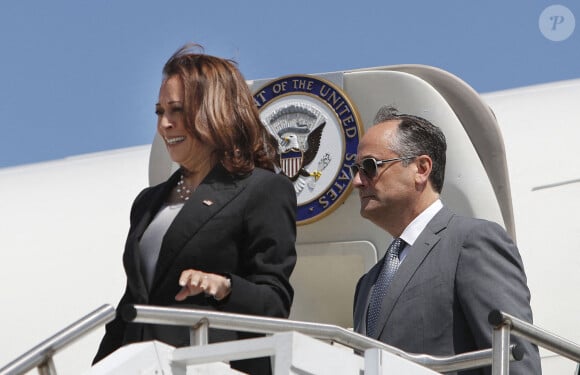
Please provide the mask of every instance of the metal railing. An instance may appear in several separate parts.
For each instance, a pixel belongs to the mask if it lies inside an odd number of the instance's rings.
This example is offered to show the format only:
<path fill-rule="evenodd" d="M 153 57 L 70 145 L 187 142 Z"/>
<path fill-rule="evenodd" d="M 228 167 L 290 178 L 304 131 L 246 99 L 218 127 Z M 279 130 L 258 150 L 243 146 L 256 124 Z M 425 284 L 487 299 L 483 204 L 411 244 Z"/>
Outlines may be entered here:
<path fill-rule="evenodd" d="M 450 372 L 492 365 L 492 375 L 509 375 L 509 361 L 521 359 L 522 355 L 518 348 L 510 343 L 510 334 L 516 335 L 573 361 L 580 362 L 580 346 L 570 341 L 496 309 L 489 314 L 489 323 L 494 327 L 492 348 L 451 356 L 433 356 L 422 354 L 412 354 L 362 335 L 334 325 L 305 322 L 202 310 L 136 305 L 128 305 L 122 310 L 124 320 L 140 323 L 175 325 L 190 327 L 192 345 L 204 345 L 208 343 L 208 330 L 210 326 L 214 328 L 266 334 L 293 331 L 346 346 L 360 352 L 372 348 L 378 348 L 438 372 Z M 0 369 L 0 375 L 24 374 L 36 367 L 40 375 L 56 375 L 53 359 L 54 354 L 72 343 L 92 330 L 114 319 L 116 312 L 112 305 L 104 305 L 97 309 L 52 336 Z"/>
<path fill-rule="evenodd" d="M 492 371 L 492 375 L 509 375 L 509 362 L 506 360 L 508 351 L 510 347 L 510 334 L 521 337 L 535 344 L 576 362 L 580 362 L 580 346 L 555 334 L 538 327 L 506 313 L 496 310 L 490 312 L 488 319 L 490 324 L 494 326 L 492 352 L 493 350 Z"/>
<path fill-rule="evenodd" d="M 6 375 L 23 374 L 37 367 L 40 375 L 55 375 L 56 371 L 52 357 L 56 352 L 69 345 L 92 330 L 114 319 L 116 313 L 114 308 L 110 305 L 104 305 L 97 309 L 42 342 L 0 369 L 0 375 Z"/>
<path fill-rule="evenodd" d="M 374 348 L 381 349 L 438 372 L 450 372 L 492 365 L 492 349 L 487 349 L 450 356 L 433 356 L 422 354 L 411 354 L 399 349 L 362 335 L 334 325 L 305 322 L 282 319 L 191 309 L 160 307 L 144 305 L 127 305 L 122 310 L 121 314 L 126 321 L 138 323 L 173 325 L 190 327 L 190 340 L 192 345 L 204 345 L 208 343 L 208 327 L 265 334 L 294 331 L 313 337 L 338 343 L 358 351 Z M 508 352 L 508 359 L 518 360 L 522 357 L 513 358 L 514 346 L 510 346 Z"/>

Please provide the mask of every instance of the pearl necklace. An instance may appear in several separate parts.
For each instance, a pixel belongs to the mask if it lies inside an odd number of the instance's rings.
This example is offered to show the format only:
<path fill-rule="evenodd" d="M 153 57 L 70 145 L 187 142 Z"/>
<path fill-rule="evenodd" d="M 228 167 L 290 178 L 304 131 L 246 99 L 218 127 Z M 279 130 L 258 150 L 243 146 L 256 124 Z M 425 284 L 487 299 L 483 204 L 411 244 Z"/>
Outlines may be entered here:
<path fill-rule="evenodd" d="M 183 174 L 180 174 L 180 179 L 177 184 L 177 188 L 176 190 L 178 194 L 180 199 L 184 202 L 188 200 L 191 194 L 191 193 L 196 190 L 190 187 L 191 186 L 186 185 Z"/>

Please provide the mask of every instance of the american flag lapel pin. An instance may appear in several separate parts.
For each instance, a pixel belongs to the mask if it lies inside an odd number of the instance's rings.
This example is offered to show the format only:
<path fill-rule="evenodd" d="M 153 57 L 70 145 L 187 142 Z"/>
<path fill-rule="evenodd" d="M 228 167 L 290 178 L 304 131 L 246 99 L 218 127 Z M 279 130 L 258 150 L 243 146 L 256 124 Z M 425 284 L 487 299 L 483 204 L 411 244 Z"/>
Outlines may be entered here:
<path fill-rule="evenodd" d="M 214 202 L 210 200 L 206 200 L 208 199 L 202 201 L 204 205 L 209 206 L 213 205 Z"/>

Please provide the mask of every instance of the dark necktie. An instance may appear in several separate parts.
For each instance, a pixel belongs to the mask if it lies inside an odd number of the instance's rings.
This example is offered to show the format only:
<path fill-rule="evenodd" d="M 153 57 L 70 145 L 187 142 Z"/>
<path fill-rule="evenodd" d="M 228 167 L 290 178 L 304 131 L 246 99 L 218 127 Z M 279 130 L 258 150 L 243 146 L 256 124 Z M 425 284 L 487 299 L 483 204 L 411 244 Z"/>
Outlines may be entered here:
<path fill-rule="evenodd" d="M 390 245 L 384 258 L 381 270 L 372 288 L 367 316 L 367 336 L 374 337 L 376 333 L 376 326 L 379 319 L 382 302 L 386 294 L 388 287 L 394 276 L 399 266 L 399 255 L 405 244 L 403 240 L 397 237 Z"/>

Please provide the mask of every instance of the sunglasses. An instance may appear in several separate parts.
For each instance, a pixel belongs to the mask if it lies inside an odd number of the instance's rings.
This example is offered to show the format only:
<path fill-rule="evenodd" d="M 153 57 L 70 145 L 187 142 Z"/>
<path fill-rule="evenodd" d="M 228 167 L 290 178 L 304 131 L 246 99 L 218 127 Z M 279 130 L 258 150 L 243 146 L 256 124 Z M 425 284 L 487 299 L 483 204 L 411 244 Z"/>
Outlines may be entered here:
<path fill-rule="evenodd" d="M 367 178 L 370 179 L 374 178 L 377 174 L 377 169 L 382 165 L 391 162 L 407 160 L 413 159 L 417 156 L 412 156 L 408 157 L 404 157 L 394 158 L 390 159 L 378 160 L 374 158 L 366 158 L 360 161 L 360 163 L 356 163 L 350 166 L 351 177 L 354 178 L 359 171 Z"/>

